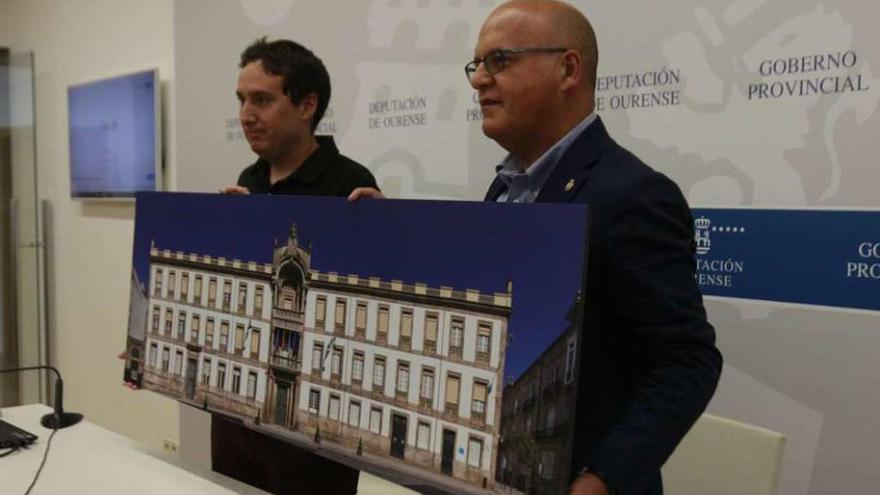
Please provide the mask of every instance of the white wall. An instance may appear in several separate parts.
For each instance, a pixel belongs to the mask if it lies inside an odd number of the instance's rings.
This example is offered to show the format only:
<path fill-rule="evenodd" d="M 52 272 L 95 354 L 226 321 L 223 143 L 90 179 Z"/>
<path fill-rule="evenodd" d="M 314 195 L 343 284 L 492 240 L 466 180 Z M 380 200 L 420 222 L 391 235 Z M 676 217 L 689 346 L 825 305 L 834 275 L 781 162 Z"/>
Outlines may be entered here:
<path fill-rule="evenodd" d="M 3 1 L 5 2 L 0 2 L 0 46 L 7 47 L 9 43 L 9 16 L 7 2 Z"/>
<path fill-rule="evenodd" d="M 7 44 L 14 52 L 33 51 L 35 55 L 36 128 L 39 196 L 52 202 L 53 218 L 47 240 L 51 246 L 50 268 L 50 342 L 52 361 L 61 371 L 65 380 L 65 408 L 84 413 L 88 420 L 157 447 L 163 437 L 178 438 L 178 407 L 176 402 L 149 392 L 134 392 L 122 387 L 123 361 L 116 357 L 124 349 L 133 230 L 134 204 L 95 204 L 69 199 L 68 156 L 66 124 L 66 87 L 71 84 L 149 67 L 158 67 L 163 82 L 173 79 L 173 23 L 172 0 L 8 0 L 0 4 L 0 44 Z M 170 104 L 165 100 L 166 120 L 170 113 Z M 31 324 L 23 332 L 34 333 Z"/>

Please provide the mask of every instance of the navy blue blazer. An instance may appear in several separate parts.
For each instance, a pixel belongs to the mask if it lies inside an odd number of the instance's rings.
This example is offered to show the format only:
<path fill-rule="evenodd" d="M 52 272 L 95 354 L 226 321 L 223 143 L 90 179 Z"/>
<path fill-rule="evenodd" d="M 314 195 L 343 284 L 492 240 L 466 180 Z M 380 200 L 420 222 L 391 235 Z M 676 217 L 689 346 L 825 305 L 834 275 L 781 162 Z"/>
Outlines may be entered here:
<path fill-rule="evenodd" d="M 586 466 L 600 475 L 617 495 L 662 495 L 661 466 L 705 408 L 716 388 L 723 360 L 715 345 L 715 331 L 707 321 L 700 291 L 695 280 L 694 229 L 690 210 L 679 188 L 663 174 L 656 172 L 611 139 L 599 118 L 568 147 L 535 200 L 539 202 L 589 203 L 591 209 L 587 279 L 585 291 L 585 323 L 581 347 L 580 377 L 574 441 L 573 473 Z M 496 177 L 484 199 L 493 202 L 506 188 Z"/>

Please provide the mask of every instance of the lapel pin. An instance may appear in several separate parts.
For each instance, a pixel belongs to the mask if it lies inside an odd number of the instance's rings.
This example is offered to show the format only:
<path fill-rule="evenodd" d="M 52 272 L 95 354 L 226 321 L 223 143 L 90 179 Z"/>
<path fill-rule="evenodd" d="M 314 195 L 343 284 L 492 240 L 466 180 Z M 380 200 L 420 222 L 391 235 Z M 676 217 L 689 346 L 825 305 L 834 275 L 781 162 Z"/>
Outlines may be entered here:
<path fill-rule="evenodd" d="M 570 179 L 566 184 L 564 188 L 566 192 L 570 192 L 574 187 L 575 185 L 575 181 L 574 179 Z"/>

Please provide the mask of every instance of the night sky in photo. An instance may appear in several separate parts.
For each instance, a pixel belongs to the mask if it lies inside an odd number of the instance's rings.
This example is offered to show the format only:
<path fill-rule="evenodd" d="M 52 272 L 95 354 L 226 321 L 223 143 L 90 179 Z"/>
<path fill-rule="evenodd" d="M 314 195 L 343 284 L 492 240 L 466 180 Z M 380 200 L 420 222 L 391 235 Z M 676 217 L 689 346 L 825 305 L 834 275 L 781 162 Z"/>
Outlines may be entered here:
<path fill-rule="evenodd" d="M 420 281 L 432 287 L 449 286 L 457 290 L 472 289 L 488 292 L 504 292 L 508 278 L 513 281 L 513 307 L 508 329 L 514 335 L 507 353 L 505 377 L 518 377 L 567 326 L 566 314 L 581 283 L 585 244 L 586 208 L 582 205 L 552 204 L 510 204 L 409 200 L 366 200 L 351 204 L 343 198 L 324 198 L 297 196 L 226 196 L 214 194 L 138 193 L 133 262 L 142 283 L 148 287 L 149 248 L 152 240 L 159 248 L 270 264 L 275 240 L 285 244 L 292 222 L 297 225 L 300 246 L 312 245 L 312 270 L 401 280 L 409 285 Z"/>

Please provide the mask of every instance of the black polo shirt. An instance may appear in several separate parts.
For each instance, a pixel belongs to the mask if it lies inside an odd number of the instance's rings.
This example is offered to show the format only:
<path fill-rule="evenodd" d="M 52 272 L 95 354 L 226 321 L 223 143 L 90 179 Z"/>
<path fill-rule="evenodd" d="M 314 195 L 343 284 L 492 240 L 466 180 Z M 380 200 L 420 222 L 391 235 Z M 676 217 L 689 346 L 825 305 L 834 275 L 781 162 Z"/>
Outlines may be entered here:
<path fill-rule="evenodd" d="M 270 185 L 270 163 L 261 159 L 244 169 L 240 175 L 237 184 L 245 187 L 253 194 L 319 195 L 324 196 L 346 196 L 357 187 L 378 187 L 372 173 L 365 167 L 339 153 L 332 136 L 316 136 L 319 147 L 292 173 L 274 184 Z"/>

